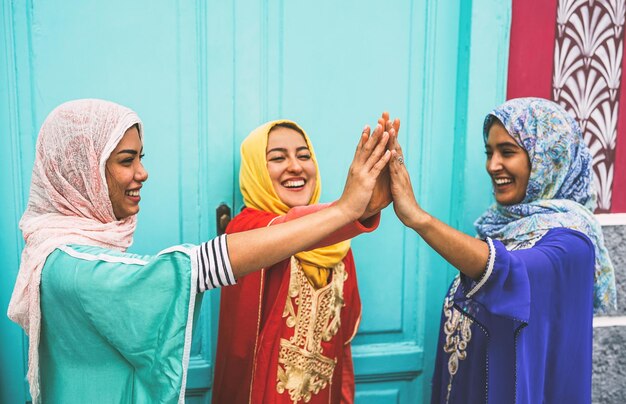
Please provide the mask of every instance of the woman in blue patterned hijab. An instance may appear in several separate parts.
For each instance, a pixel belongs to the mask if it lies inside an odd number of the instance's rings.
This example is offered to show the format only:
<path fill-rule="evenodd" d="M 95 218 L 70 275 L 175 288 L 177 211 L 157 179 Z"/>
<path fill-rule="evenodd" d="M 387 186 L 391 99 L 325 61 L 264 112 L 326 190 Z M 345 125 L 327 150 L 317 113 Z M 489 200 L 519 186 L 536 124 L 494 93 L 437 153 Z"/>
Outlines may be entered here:
<path fill-rule="evenodd" d="M 592 213 L 595 206 L 590 153 L 584 143 L 579 127 L 563 108 L 551 101 L 535 98 L 509 100 L 488 114 L 483 127 L 487 171 L 490 176 L 496 202 L 475 223 L 479 238 L 467 235 L 438 220 L 424 210 L 415 199 L 401 149 L 395 137 L 390 139 L 390 171 L 394 210 L 403 223 L 414 230 L 438 253 L 459 271 L 444 299 L 432 388 L 432 403 L 590 403 L 593 336 L 593 314 L 615 306 L 615 279 L 600 227 Z"/>
<path fill-rule="evenodd" d="M 558 104 L 541 98 L 519 98 L 508 101 L 488 114 L 485 120 L 483 130 L 484 141 L 487 142 L 490 129 L 495 122 L 500 122 L 515 141 L 527 152 L 531 168 L 525 198 L 519 203 L 507 206 L 495 202 L 475 223 L 478 235 L 482 238 L 488 237 L 500 240 L 506 246 L 522 243 L 536 238 L 552 228 L 565 227 L 580 231 L 591 239 L 595 248 L 594 312 L 600 313 L 616 306 L 615 278 L 612 264 L 605 246 L 601 227 L 593 215 L 596 197 L 592 181 L 592 159 L 577 122 Z"/>

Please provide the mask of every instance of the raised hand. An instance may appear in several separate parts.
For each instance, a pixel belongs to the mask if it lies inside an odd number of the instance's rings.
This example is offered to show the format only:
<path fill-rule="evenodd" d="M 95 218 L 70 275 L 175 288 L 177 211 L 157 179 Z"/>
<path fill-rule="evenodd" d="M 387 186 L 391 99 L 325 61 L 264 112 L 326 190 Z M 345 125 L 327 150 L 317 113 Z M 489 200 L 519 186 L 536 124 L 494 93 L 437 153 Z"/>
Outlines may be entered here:
<path fill-rule="evenodd" d="M 355 153 L 354 158 L 349 170 L 343 193 L 336 205 L 340 207 L 344 212 L 348 216 L 355 220 L 363 217 L 366 208 L 370 201 L 379 176 L 386 166 L 391 156 L 391 152 L 385 148 L 389 139 L 389 133 L 383 130 L 381 125 L 378 124 L 372 135 L 369 135 L 369 129 L 367 126 L 363 131 Z"/>
<path fill-rule="evenodd" d="M 360 220 L 364 220 L 369 218 L 388 206 L 392 201 L 392 197 L 390 189 L 390 178 L 388 166 L 386 166 L 377 179 L 371 198 L 365 211 Z M 390 138 L 397 136 L 400 126 L 400 121 L 397 117 L 393 122 L 389 120 L 389 113 L 384 111 L 378 120 L 378 124 L 377 128 L 380 127 L 385 131 L 389 133 Z M 369 126 L 366 126 L 363 132 L 369 136 L 370 130 Z"/>
<path fill-rule="evenodd" d="M 238 278 L 248 273 L 281 261 L 298 252 L 307 250 L 346 225 L 360 218 L 372 196 L 376 181 L 381 172 L 388 164 L 391 154 L 386 148 L 390 135 L 380 125 L 371 136 L 364 131 L 361 135 L 348 175 L 343 193 L 337 202 L 327 208 L 288 222 L 238 233 L 228 234 L 228 248 L 233 274 Z"/>
<path fill-rule="evenodd" d="M 390 188 L 393 199 L 394 210 L 399 219 L 407 226 L 415 229 L 419 222 L 420 217 L 425 214 L 420 207 L 415 198 L 410 178 L 404 162 L 404 156 L 400 145 L 396 136 L 391 136 L 389 143 L 389 149 L 391 152 L 391 159 L 389 165 L 391 184 Z"/>

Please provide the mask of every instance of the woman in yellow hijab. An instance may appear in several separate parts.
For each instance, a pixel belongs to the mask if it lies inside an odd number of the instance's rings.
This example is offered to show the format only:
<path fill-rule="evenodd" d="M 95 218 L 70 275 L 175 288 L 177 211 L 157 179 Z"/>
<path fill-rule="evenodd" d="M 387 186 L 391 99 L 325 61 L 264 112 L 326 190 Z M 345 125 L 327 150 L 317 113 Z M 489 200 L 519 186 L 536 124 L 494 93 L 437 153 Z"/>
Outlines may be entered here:
<path fill-rule="evenodd" d="M 350 342 L 356 333 L 361 315 L 361 306 L 353 257 L 348 239 L 361 233 L 375 230 L 381 215 L 376 214 L 365 220 L 354 222 L 329 237 L 316 249 L 299 253 L 284 261 L 241 279 L 238 284 L 222 292 L 219 330 L 213 399 L 214 403 L 325 403 L 354 402 L 354 376 L 350 347 Z M 293 121 L 281 120 L 266 123 L 257 128 L 242 142 L 241 150 L 240 186 L 246 208 L 230 222 L 226 233 L 233 233 L 280 223 L 323 209 L 326 205 L 318 204 L 321 191 L 321 180 L 313 147 L 304 130 Z"/>

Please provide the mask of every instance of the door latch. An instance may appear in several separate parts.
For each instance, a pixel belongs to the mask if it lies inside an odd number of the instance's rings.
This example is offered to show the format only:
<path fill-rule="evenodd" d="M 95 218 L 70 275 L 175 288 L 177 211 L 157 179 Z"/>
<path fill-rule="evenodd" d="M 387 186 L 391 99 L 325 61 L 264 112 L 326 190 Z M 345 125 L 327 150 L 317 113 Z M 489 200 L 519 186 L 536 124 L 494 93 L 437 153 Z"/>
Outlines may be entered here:
<path fill-rule="evenodd" d="M 217 207 L 216 212 L 216 228 L 218 236 L 224 234 L 226 230 L 226 228 L 229 223 L 231 219 L 231 210 L 229 206 L 225 204 L 222 204 Z"/>

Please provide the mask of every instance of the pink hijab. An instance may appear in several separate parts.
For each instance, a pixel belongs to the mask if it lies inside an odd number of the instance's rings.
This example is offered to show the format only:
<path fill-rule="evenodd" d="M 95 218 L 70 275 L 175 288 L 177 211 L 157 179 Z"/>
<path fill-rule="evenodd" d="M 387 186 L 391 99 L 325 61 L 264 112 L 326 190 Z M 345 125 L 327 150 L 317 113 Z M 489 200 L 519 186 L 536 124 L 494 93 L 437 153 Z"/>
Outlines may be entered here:
<path fill-rule="evenodd" d="M 104 247 L 123 251 L 131 245 L 136 225 L 136 216 L 117 221 L 109 198 L 105 174 L 106 161 L 127 130 L 137 123 L 141 139 L 143 135 L 142 123 L 134 111 L 109 101 L 94 99 L 82 99 L 64 103 L 52 111 L 43 124 L 38 136 L 28 204 L 19 225 L 25 240 L 25 247 L 22 253 L 20 268 L 8 310 L 9 318 L 20 325 L 30 337 L 28 379 L 34 404 L 39 399 L 39 358 L 38 351 L 41 325 L 40 288 L 41 272 L 48 255 L 61 245 L 78 244 Z"/>

